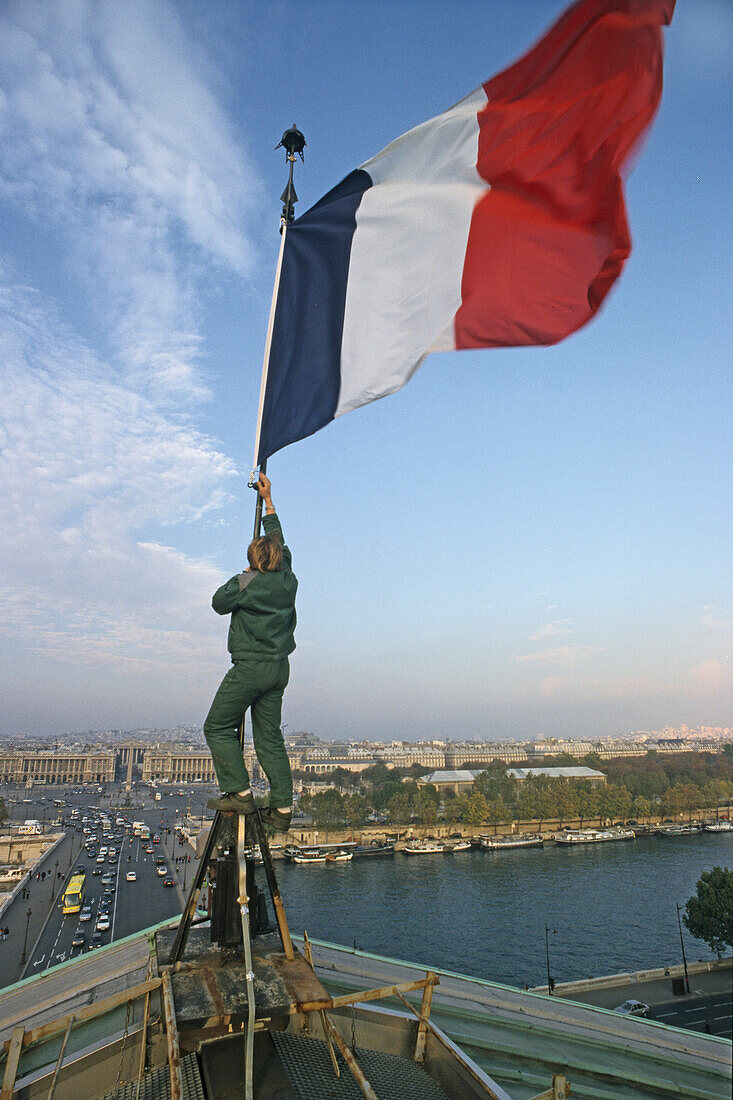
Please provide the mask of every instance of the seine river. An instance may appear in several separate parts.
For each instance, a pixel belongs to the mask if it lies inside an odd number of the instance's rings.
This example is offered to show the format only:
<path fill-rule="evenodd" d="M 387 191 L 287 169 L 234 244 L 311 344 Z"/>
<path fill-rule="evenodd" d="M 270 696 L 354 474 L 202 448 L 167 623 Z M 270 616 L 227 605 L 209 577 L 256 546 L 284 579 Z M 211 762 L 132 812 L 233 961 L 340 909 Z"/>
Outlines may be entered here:
<path fill-rule="evenodd" d="M 319 939 L 360 948 L 367 951 L 513 985 L 539 985 L 546 981 L 545 922 L 550 926 L 549 941 L 552 977 L 558 982 L 682 963 L 676 903 L 683 904 L 694 891 L 700 873 L 717 865 L 733 867 L 733 834 L 702 833 L 684 837 L 648 838 L 576 847 L 548 845 L 544 848 L 492 853 L 471 850 L 455 854 L 355 860 L 349 863 L 307 866 L 278 862 L 276 869 L 291 929 Z M 693 939 L 683 926 L 688 962 L 715 957 L 706 945 Z"/>

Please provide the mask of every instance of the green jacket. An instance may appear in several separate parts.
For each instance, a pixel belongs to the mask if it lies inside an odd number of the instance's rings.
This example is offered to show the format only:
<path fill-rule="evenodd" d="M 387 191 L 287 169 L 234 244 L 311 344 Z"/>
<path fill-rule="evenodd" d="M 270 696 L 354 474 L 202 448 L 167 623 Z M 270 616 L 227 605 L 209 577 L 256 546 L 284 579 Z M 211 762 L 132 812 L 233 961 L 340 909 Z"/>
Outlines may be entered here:
<path fill-rule="evenodd" d="M 283 544 L 283 561 L 281 570 L 269 572 L 248 571 L 233 577 L 215 592 L 211 606 L 220 615 L 232 613 L 228 639 L 228 647 L 233 659 L 280 660 L 289 655 L 295 648 L 294 633 L 296 622 L 295 602 L 297 580 L 291 569 L 291 553 L 284 543 L 281 525 L 277 516 L 272 514 L 263 518 L 265 534 L 278 533 Z"/>

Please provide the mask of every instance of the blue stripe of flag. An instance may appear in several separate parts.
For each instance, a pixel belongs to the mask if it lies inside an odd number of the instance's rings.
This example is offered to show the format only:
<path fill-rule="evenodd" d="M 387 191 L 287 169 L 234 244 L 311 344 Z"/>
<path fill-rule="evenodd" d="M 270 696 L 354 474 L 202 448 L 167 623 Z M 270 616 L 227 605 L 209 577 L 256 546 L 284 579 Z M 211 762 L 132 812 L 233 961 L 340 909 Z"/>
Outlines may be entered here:
<path fill-rule="evenodd" d="M 258 464 L 286 445 L 314 433 L 334 418 L 341 384 L 340 365 L 346 294 L 352 242 L 356 226 L 356 213 L 364 192 L 372 186 L 371 176 L 358 168 L 288 227 L 273 329 L 258 458 Z"/>

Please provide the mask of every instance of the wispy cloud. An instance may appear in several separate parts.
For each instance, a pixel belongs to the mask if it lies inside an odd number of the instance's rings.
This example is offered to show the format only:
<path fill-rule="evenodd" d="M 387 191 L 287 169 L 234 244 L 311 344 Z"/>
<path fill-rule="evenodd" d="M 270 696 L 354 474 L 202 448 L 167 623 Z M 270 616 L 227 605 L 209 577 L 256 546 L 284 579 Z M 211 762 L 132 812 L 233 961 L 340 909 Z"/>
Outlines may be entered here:
<path fill-rule="evenodd" d="M 567 618 L 565 619 L 560 619 L 547 623 L 541 627 L 530 636 L 530 641 L 533 642 L 543 641 L 549 638 L 572 634 L 571 619 Z"/>
<path fill-rule="evenodd" d="M 701 625 L 712 630 L 719 630 L 726 629 L 730 626 L 730 622 L 714 607 L 706 604 L 702 609 L 702 614 Z"/>
<path fill-rule="evenodd" d="M 70 252 L 69 266 L 112 319 L 107 333 L 110 349 L 135 385 L 167 399 L 201 399 L 208 390 L 200 369 L 201 340 L 197 327 L 196 264 L 202 262 L 245 277 L 252 265 L 253 245 L 244 230 L 259 195 L 259 185 L 207 83 L 203 60 L 187 40 L 174 7 L 164 0 L 151 4 L 141 0 L 9 0 L 0 17 L 0 196 L 56 230 Z"/>
<path fill-rule="evenodd" d="M 566 646 L 553 647 L 533 653 L 515 656 L 515 661 L 522 663 L 540 665 L 559 665 L 567 667 L 575 666 L 581 659 L 593 653 L 598 652 L 598 647 L 590 646 Z"/>
<path fill-rule="evenodd" d="M 228 501 L 227 481 L 236 473 L 230 460 L 183 419 L 164 412 L 117 377 L 109 364 L 101 363 L 37 293 L 0 285 L 0 383 L 3 395 L 3 420 L 0 432 L 0 475 L 4 488 L 0 508 L 0 549 L 4 563 L 0 607 L 0 631 L 29 652 L 77 663 L 127 663 L 139 668 L 184 660 L 194 662 L 214 652 L 216 624 L 209 608 L 210 593 L 221 579 L 214 567 L 139 534 L 149 528 L 192 522 Z"/>

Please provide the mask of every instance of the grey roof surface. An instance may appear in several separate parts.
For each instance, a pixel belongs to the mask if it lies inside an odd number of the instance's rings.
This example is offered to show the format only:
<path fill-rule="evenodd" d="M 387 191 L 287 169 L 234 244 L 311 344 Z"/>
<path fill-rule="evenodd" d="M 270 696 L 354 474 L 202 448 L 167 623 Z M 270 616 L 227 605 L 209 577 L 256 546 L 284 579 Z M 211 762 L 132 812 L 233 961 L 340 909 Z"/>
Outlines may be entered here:
<path fill-rule="evenodd" d="M 523 779 L 533 776 L 544 776 L 554 778 L 606 778 L 605 773 L 585 766 L 568 766 L 566 767 L 544 767 L 512 768 L 508 769 L 508 774 L 519 779 Z"/>

